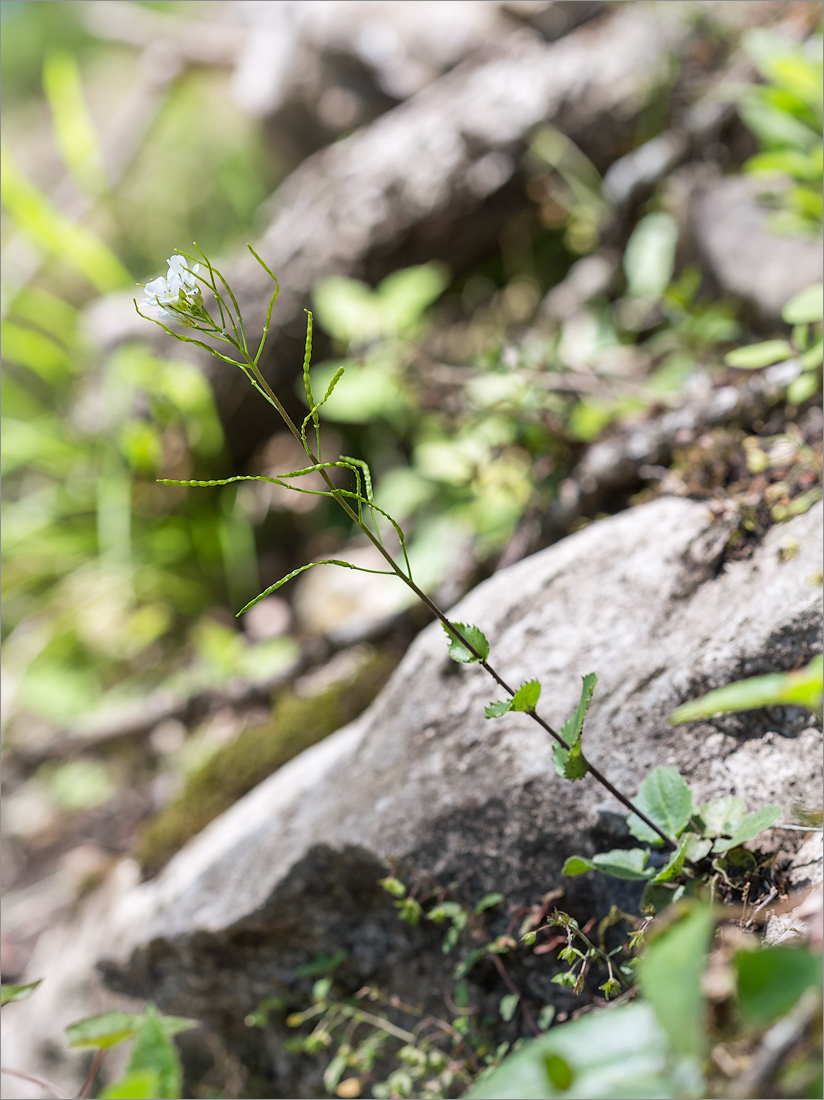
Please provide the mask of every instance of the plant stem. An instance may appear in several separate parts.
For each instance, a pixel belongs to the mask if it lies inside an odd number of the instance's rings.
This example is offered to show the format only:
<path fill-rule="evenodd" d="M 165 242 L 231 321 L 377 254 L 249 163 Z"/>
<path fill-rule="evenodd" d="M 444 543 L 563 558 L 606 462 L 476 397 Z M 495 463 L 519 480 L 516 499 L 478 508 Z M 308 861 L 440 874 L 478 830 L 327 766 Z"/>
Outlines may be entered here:
<path fill-rule="evenodd" d="M 4 1067 L 0 1069 L 0 1073 L 30 1082 L 50 1092 L 61 1100 L 72 1100 L 72 1096 L 53 1083 L 41 1077 L 10 1069 Z"/>
<path fill-rule="evenodd" d="M 442 624 L 461 642 L 477 661 L 508 695 L 514 697 L 515 691 L 479 653 L 423 590 L 400 567 L 335 486 L 327 470 L 321 468 L 320 473 L 331 493 L 341 507 L 366 536 L 387 562 L 394 573 L 403 581 Z M 255 363 L 244 349 L 237 347 L 246 360 L 259 385 L 282 418 L 287 427 L 303 448 L 314 465 L 318 464 L 318 459 Z M 678 845 L 642 811 L 625 796 L 592 764 L 588 763 L 588 773 L 631 812 L 637 816 L 656 833 L 668 848 L 673 851 L 677 850 Z M 571 748 L 570 744 L 533 710 L 525 712 L 567 751 Z"/>

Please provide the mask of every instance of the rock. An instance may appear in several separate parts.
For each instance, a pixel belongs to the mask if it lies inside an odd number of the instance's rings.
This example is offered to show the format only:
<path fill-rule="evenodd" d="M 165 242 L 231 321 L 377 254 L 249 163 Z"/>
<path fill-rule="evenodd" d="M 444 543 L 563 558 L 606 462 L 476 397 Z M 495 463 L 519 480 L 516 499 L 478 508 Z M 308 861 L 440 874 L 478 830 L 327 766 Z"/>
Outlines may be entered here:
<path fill-rule="evenodd" d="M 394 858 L 454 887 L 468 904 L 490 891 L 502 891 L 510 904 L 533 903 L 554 886 L 565 886 L 564 908 L 588 916 L 603 913 L 618 895 L 615 881 L 597 876 L 561 879 L 565 858 L 597 850 L 619 805 L 591 780 L 565 783 L 553 773 L 550 739 L 524 714 L 485 721 L 482 707 L 502 694 L 482 669 L 450 662 L 442 629 L 435 623 L 420 635 L 378 699 L 359 719 L 288 763 L 190 842 L 155 880 L 124 889 L 93 936 L 83 932 L 88 968 L 97 962 L 109 985 L 120 993 L 150 998 L 167 1011 L 203 1018 L 269 1080 L 270 1095 L 308 1095 L 310 1086 L 288 1059 L 273 1070 L 266 1044 L 279 1045 L 278 1032 L 251 1032 L 240 1023 L 265 997 L 297 991 L 294 970 L 318 953 L 349 952 L 339 975 L 353 991 L 368 980 L 442 1012 L 445 965 L 429 928 L 402 925 L 377 881 Z M 820 647 L 821 505 L 768 533 L 750 559 L 719 565 L 706 506 L 686 499 L 663 498 L 602 521 L 491 577 L 452 609 L 452 619 L 479 624 L 492 642 L 491 661 L 513 686 L 537 675 L 544 685 L 539 711 L 557 727 L 577 705 L 581 675 L 595 670 L 599 678 L 584 737 L 588 758 L 630 795 L 655 765 L 675 765 L 686 775 L 700 799 L 739 793 L 753 809 L 772 801 L 811 803 L 820 782 L 820 733 L 796 711 L 761 710 L 672 729 L 666 717 L 679 703 L 736 678 L 798 666 Z M 14 1065 L 37 1065 L 39 1012 L 33 999 L 18 1006 L 5 1042 Z M 537 997 L 561 997 L 546 962 L 536 963 L 523 980 Z M 57 959 L 43 948 L 31 965 L 60 983 Z M 779 548 L 788 535 L 799 549 L 788 561 Z"/>
<path fill-rule="evenodd" d="M 780 322 L 782 308 L 794 294 L 821 280 L 824 269 L 821 239 L 790 236 L 772 232 L 769 225 L 770 211 L 758 201 L 759 183 L 752 176 L 711 178 L 695 187 L 690 200 L 689 216 L 694 242 L 700 261 L 723 293 L 734 295 L 749 305 L 763 321 Z"/>
<path fill-rule="evenodd" d="M 313 287 L 324 277 L 343 274 L 375 283 L 395 269 L 439 258 L 458 274 L 499 251 L 501 230 L 509 219 L 537 209 L 526 195 L 519 164 L 537 125 L 550 124 L 565 133 L 603 171 L 633 145 L 638 114 L 658 86 L 670 82 L 671 60 L 693 35 L 689 5 L 623 5 L 548 43 L 530 27 L 515 27 L 484 41 L 471 56 L 372 122 L 304 160 L 277 190 L 263 216 L 268 227 L 254 246 L 279 278 L 282 289 L 274 314 L 263 370 L 277 390 L 289 396 L 303 357 L 305 308 L 311 307 Z M 232 410 L 226 426 L 232 451 L 242 461 L 271 431 L 270 411 L 240 373 L 185 344 L 174 351 L 201 363 L 214 384 L 219 408 Z M 132 338 L 169 340 L 135 315 L 130 293 L 101 300 L 87 311 L 86 330 L 104 349 Z M 273 284 L 248 254 L 222 267 L 254 327 L 264 315 Z M 324 352 L 318 333 L 316 359 Z"/>

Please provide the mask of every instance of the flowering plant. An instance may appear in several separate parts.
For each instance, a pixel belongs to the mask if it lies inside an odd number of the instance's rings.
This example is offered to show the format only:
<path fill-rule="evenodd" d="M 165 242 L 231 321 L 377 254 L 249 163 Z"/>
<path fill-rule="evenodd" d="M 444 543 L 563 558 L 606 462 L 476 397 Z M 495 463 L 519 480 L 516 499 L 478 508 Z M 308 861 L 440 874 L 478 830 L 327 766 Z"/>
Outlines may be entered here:
<path fill-rule="evenodd" d="M 593 672 L 584 677 L 580 703 L 559 733 L 536 712 L 542 685 L 535 679 L 514 690 L 489 663 L 490 644 L 478 626 L 453 622 L 414 581 L 401 526 L 373 500 L 371 471 L 365 460 L 342 456 L 330 462 L 322 459 L 319 411 L 332 393 L 345 370 L 339 368 L 320 401 L 313 394 L 310 373 L 313 324 L 309 309 L 302 378 L 309 410 L 301 425 L 295 423 L 261 372 L 259 365 L 279 287 L 275 275 L 250 245 L 251 254 L 275 283 L 260 341 L 253 355 L 249 348 L 240 307 L 228 283 L 199 248 L 206 272 L 202 275 L 194 257 L 182 252 L 168 260 L 169 274 L 146 285 L 147 298 L 143 304 L 159 306 L 161 320 L 145 316 L 134 302 L 138 313 L 157 324 L 177 340 L 196 344 L 220 359 L 242 369 L 253 387 L 274 407 L 309 459 L 307 466 L 275 477 L 240 475 L 218 480 L 202 481 L 162 479 L 161 484 L 206 487 L 250 480 L 269 482 L 297 491 L 333 498 L 383 557 L 387 569 L 369 569 L 336 559 L 324 559 L 302 565 L 261 592 L 237 614 L 241 614 L 300 573 L 317 565 L 331 564 L 364 572 L 395 575 L 405 583 L 441 623 L 447 635 L 450 657 L 458 663 L 479 663 L 510 698 L 490 704 L 485 711 L 487 718 L 498 718 L 509 712 L 523 712 L 540 725 L 556 743 L 553 756 L 555 771 L 564 778 L 578 781 L 590 774 L 651 830 L 656 843 L 665 845 L 673 854 L 668 866 L 684 868 L 685 849 L 667 834 L 668 819 L 653 807 L 646 810 L 628 799 L 585 757 L 581 746 L 584 723 L 597 678 Z M 196 338 L 171 330 L 163 321 L 173 320 L 235 350 L 235 358 Z M 318 473 L 326 485 L 325 489 L 308 489 L 292 482 L 312 473 Z M 383 536 L 393 534 L 399 547 L 397 559 L 388 549 Z M 350 476 L 352 488 L 341 487 L 332 478 L 342 472 Z M 214 305 L 204 303 L 201 287 L 205 287 L 214 299 Z M 306 437 L 311 425 L 314 442 Z M 182 257 L 195 263 L 186 267 Z M 217 310 L 219 322 L 212 316 Z"/>

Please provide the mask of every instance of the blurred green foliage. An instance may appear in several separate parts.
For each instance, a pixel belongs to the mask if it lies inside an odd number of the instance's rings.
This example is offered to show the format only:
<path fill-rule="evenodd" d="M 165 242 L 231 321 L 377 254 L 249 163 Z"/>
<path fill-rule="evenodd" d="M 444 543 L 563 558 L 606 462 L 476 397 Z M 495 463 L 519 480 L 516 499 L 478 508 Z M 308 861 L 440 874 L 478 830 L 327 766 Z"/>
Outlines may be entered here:
<path fill-rule="evenodd" d="M 210 476 L 226 460 L 221 426 L 210 386 L 191 363 L 158 358 L 141 343 L 124 344 L 102 358 L 84 320 L 84 306 L 97 294 L 138 287 L 182 233 L 198 234 L 219 250 L 248 232 L 256 209 L 274 185 L 275 170 L 255 125 L 231 106 L 220 72 L 185 73 L 169 81 L 147 134 L 134 137 L 133 160 L 122 181 L 110 181 L 104 147 L 111 138 L 112 105 L 100 103 L 101 88 L 116 102 L 123 90 L 112 77 L 112 58 L 129 74 L 136 64 L 135 50 L 95 40 L 83 27 L 81 5 L 46 2 L 2 5 L 5 141 L 2 160 L 3 244 L 10 254 L 3 281 L 3 632 L 7 718 L 29 714 L 60 724 L 108 700 L 139 695 L 196 657 L 191 677 L 213 684 L 237 675 L 265 676 L 294 658 L 278 643 L 250 648 L 212 619 L 200 621 L 209 607 L 244 603 L 258 586 L 254 533 L 229 488 L 206 497 L 160 489 L 154 481 L 164 475 Z M 80 217 L 56 202 L 29 129 L 37 117 L 36 139 L 88 203 Z M 153 5 L 175 19 L 195 17 L 197 5 Z M 216 633 L 231 634 L 216 657 Z"/>

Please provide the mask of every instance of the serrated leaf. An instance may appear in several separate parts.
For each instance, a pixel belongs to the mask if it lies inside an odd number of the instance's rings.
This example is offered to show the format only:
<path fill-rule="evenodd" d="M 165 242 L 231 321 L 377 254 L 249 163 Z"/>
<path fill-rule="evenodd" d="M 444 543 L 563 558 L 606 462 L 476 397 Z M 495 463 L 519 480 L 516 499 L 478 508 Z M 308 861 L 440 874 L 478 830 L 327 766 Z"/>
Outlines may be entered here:
<path fill-rule="evenodd" d="M 557 774 L 562 777 L 573 781 L 584 778 L 588 772 L 589 766 L 582 752 L 579 739 L 569 751 L 559 744 L 553 745 L 553 765 Z"/>
<path fill-rule="evenodd" d="M 42 978 L 34 982 L 25 984 L 3 984 L 0 988 L 0 1005 L 23 1000 L 32 994 L 42 981 Z"/>
<path fill-rule="evenodd" d="M 736 349 L 726 354 L 724 358 L 725 364 L 731 367 L 742 369 L 760 369 L 791 358 L 795 355 L 795 351 L 789 342 L 785 340 L 771 340 L 756 344 Z"/>
<path fill-rule="evenodd" d="M 512 705 L 512 700 L 506 701 L 495 701 L 485 707 L 484 712 L 486 718 L 495 718 L 500 717 L 509 712 Z"/>
<path fill-rule="evenodd" d="M 677 837 L 686 827 L 693 812 L 692 794 L 686 782 L 675 767 L 658 767 L 653 769 L 640 785 L 634 804 L 670 837 Z M 630 814 L 627 823 L 630 833 L 636 838 L 646 842 L 658 844 L 662 843 L 661 838 L 635 814 Z"/>
<path fill-rule="evenodd" d="M 648 880 L 654 873 L 654 869 L 646 866 L 649 855 L 648 849 L 619 849 L 604 853 L 600 853 L 594 856 L 592 860 L 595 869 L 616 878 L 629 881 L 639 881 Z"/>
<path fill-rule="evenodd" d="M 785 322 L 791 325 L 809 323 L 820 321 L 824 318 L 824 284 L 818 283 L 803 290 L 791 297 L 782 310 L 782 317 Z"/>
<path fill-rule="evenodd" d="M 541 683 L 537 680 L 532 680 L 522 685 L 515 693 L 510 705 L 511 711 L 528 712 L 533 712 L 541 693 Z"/>
<path fill-rule="evenodd" d="M 449 641 L 449 655 L 451 659 L 459 663 L 471 663 L 486 659 L 489 655 L 490 648 L 488 640 L 479 628 L 470 624 L 457 623 L 451 624 L 481 656 L 475 656 L 444 622 L 442 625 Z"/>
<path fill-rule="evenodd" d="M 783 813 L 782 807 L 776 804 L 772 804 L 746 815 L 740 823 L 730 839 L 716 841 L 712 851 L 716 853 L 722 853 L 727 851 L 757 837 L 761 832 L 777 823 Z"/>
<path fill-rule="evenodd" d="M 573 716 L 562 726 L 561 736 L 571 744 L 580 739 L 587 714 L 597 680 L 597 675 L 593 672 L 582 677 L 582 690 L 580 700 Z"/>

